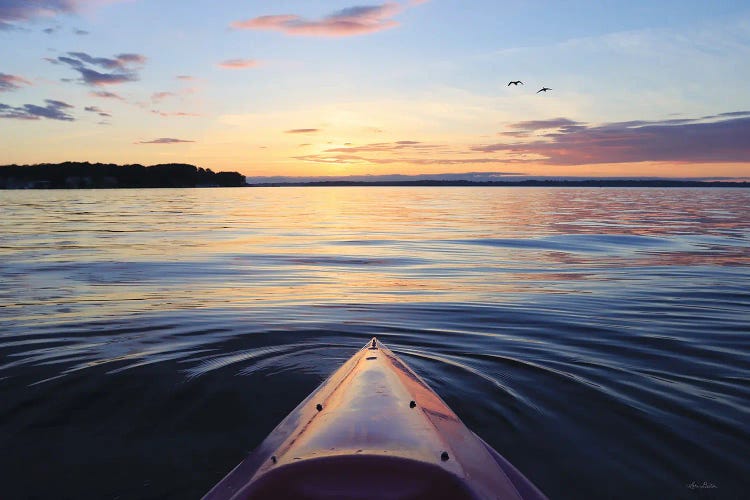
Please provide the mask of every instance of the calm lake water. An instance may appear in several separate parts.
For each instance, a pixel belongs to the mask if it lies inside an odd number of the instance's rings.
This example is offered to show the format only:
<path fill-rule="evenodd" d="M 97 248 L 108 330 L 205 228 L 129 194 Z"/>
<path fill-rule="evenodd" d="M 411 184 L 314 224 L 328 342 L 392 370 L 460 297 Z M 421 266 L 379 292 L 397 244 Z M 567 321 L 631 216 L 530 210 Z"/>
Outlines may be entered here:
<path fill-rule="evenodd" d="M 747 498 L 750 465 L 750 189 L 403 188 L 351 187 L 66 191 L 0 191 L 0 473 L 3 498 L 198 498 L 246 456 L 310 391 L 374 335 L 417 370 L 473 430 L 502 453 L 553 499 L 610 498 Z"/>

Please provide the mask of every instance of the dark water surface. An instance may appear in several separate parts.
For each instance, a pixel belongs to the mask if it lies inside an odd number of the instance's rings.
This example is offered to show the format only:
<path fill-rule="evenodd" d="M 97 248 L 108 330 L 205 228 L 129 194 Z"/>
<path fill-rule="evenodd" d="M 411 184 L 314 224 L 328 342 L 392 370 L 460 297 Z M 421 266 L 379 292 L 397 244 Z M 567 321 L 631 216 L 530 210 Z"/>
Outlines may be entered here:
<path fill-rule="evenodd" d="M 737 189 L 367 188 L 350 187 L 71 191 L 0 191 L 0 473 L 3 498 L 198 498 L 250 452 L 292 408 L 371 337 L 376 335 L 431 384 L 467 424 L 555 499 L 606 498 L 749 498 L 750 465 L 750 191 Z"/>

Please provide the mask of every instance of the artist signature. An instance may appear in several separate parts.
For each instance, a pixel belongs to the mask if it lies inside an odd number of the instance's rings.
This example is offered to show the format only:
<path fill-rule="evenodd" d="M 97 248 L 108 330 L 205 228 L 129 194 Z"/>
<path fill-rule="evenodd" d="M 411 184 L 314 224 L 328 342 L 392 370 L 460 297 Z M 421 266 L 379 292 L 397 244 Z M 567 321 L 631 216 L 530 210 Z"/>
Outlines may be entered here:
<path fill-rule="evenodd" d="M 706 481 L 704 481 L 700 483 L 694 481 L 686 485 L 689 489 L 693 490 L 698 489 L 715 489 L 719 488 L 714 484 Z"/>

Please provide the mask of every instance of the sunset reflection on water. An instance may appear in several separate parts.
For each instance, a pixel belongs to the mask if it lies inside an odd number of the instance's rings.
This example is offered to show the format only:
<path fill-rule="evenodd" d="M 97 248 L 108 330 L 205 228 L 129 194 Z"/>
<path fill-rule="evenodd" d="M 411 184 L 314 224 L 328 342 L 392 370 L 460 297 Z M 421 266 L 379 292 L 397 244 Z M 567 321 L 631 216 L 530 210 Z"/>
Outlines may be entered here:
<path fill-rule="evenodd" d="M 276 303 L 442 301 L 465 303 L 511 301 L 526 293 L 590 292 L 590 284 L 628 267 L 684 265 L 744 265 L 750 263 L 745 236 L 750 220 L 746 210 L 750 198 L 745 190 L 652 189 L 418 188 L 258 188 L 211 190 L 89 191 L 4 192 L 5 219 L 0 256 L 17 270 L 8 278 L 32 282 L 26 288 L 34 292 L 33 308 L 70 306 L 70 315 L 80 314 L 82 304 L 97 304 L 97 315 L 133 310 L 154 310 L 190 307 L 242 307 L 263 302 Z M 45 286 L 35 281 L 54 275 L 65 278 L 65 284 L 45 301 Z M 27 310 L 12 298 L 8 307 Z"/>
<path fill-rule="evenodd" d="M 9 449 L 26 450 L 24 456 L 0 458 L 0 468 L 16 481 L 9 489 L 49 496 L 54 492 L 23 478 L 53 475 L 48 484 L 65 484 L 67 496 L 199 497 L 261 440 L 286 413 L 367 340 L 376 335 L 424 377 L 474 431 L 499 450 L 553 498 L 678 498 L 688 480 L 708 478 L 725 492 L 737 492 L 750 445 L 746 426 L 748 353 L 745 348 L 750 304 L 750 191 L 742 189 L 489 188 L 378 187 L 288 188 L 0 191 L 0 396 L 9 410 L 0 416 Z M 115 472 L 122 469 L 150 486 L 136 491 Z M 43 455 L 59 465 L 58 473 L 41 467 Z M 195 456 L 212 462 L 196 473 Z M 100 435 L 106 435 L 112 446 L 100 447 Z M 180 446 L 156 446 L 170 438 Z M 86 462 L 85 469 L 64 465 Z"/>

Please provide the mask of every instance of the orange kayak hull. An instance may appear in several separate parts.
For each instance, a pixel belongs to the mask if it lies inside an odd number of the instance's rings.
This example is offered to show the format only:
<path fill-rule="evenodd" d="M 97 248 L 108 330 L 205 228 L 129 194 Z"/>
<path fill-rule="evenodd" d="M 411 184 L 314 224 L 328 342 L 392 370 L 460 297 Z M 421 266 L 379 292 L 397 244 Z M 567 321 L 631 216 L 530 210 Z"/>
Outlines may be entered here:
<path fill-rule="evenodd" d="M 352 498 L 359 499 L 398 498 L 545 499 L 544 495 L 506 460 L 465 426 L 458 417 L 427 384 L 376 338 L 371 340 L 285 418 L 252 454 L 232 471 L 203 498 L 211 500 L 257 498 Z"/>

